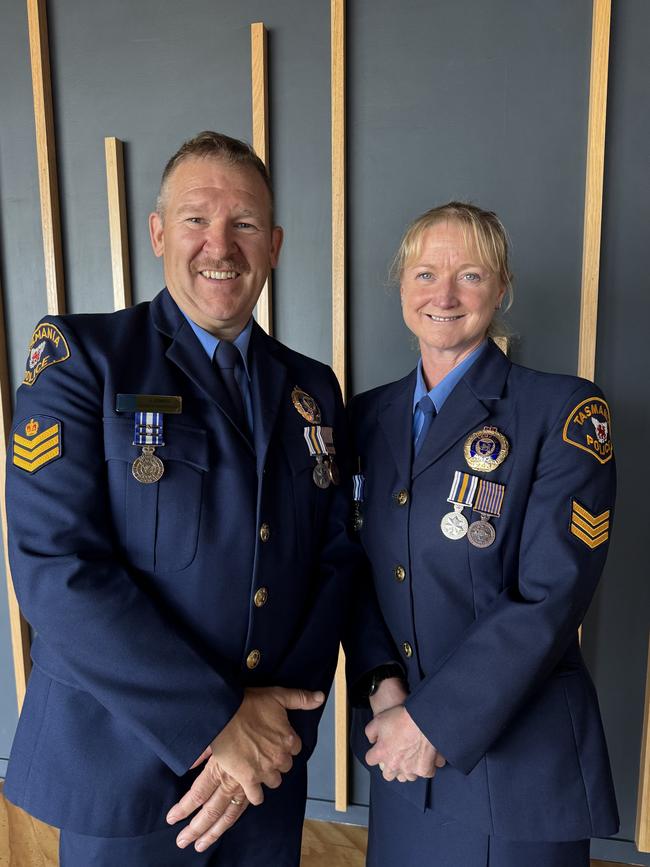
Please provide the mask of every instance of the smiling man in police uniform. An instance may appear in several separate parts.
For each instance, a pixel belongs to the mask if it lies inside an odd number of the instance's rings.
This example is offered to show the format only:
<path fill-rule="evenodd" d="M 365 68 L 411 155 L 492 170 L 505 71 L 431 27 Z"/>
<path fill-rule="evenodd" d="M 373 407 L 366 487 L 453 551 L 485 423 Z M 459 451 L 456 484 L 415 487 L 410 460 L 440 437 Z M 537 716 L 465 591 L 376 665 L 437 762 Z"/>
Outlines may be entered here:
<path fill-rule="evenodd" d="M 347 587 L 358 563 L 348 532 L 348 502 L 341 479 L 347 468 L 342 400 L 332 370 L 271 340 L 252 320 L 253 307 L 282 247 L 282 230 L 273 223 L 272 193 L 266 168 L 245 143 L 207 131 L 184 144 L 167 165 L 150 230 L 154 253 L 163 259 L 166 287 L 154 300 L 114 314 L 47 317 L 34 330 L 18 400 L 8 463 L 8 501 L 12 573 L 22 609 L 35 630 L 34 666 L 9 765 L 5 795 L 32 814 L 61 828 L 61 867 L 173 867 L 177 865 L 297 866 L 306 787 L 306 761 L 315 743 L 318 720 L 335 667 Z"/>

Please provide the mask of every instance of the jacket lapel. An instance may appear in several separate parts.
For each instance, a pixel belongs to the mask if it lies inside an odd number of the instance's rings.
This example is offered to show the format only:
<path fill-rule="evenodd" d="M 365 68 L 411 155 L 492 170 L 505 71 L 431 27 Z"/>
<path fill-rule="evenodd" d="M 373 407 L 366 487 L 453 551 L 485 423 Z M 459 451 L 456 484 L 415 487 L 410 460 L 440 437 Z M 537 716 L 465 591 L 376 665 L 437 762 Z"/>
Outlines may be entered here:
<path fill-rule="evenodd" d="M 249 356 L 252 360 L 252 396 L 254 420 L 254 442 L 257 461 L 258 475 L 262 472 L 271 436 L 280 410 L 287 377 L 287 368 L 276 356 L 273 351 L 274 343 L 256 323 L 254 322 Z"/>
<path fill-rule="evenodd" d="M 417 372 L 413 371 L 407 376 L 387 388 L 384 400 L 378 411 L 378 421 L 390 446 L 400 477 L 405 480 L 409 478 L 412 452 L 412 404 Z"/>
<path fill-rule="evenodd" d="M 251 443 L 246 432 L 239 429 L 236 423 L 229 413 L 230 399 L 220 378 L 215 372 L 208 356 L 199 343 L 189 324 L 167 291 L 163 290 L 151 303 L 151 312 L 155 327 L 172 339 L 165 356 L 179 368 L 194 384 L 201 391 L 218 406 L 219 410 L 224 414 L 237 432 L 252 449 Z"/>
<path fill-rule="evenodd" d="M 413 464 L 412 477 L 416 477 L 436 461 L 461 439 L 478 429 L 491 412 L 488 402 L 501 397 L 511 363 L 492 341 L 488 341 L 485 351 L 471 367 L 449 395 L 440 412 L 434 420 L 427 437 Z"/>

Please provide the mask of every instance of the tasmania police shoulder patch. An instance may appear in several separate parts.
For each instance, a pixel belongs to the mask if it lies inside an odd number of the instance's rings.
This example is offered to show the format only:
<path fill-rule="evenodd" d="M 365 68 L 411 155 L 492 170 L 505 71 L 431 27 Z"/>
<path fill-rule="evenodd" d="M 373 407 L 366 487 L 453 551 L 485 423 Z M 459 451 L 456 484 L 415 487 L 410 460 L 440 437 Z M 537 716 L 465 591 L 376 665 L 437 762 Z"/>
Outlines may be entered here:
<path fill-rule="evenodd" d="M 70 356 L 70 351 L 64 336 L 56 326 L 47 322 L 43 322 L 35 329 L 29 344 L 27 361 L 23 384 L 32 386 L 42 371 L 54 364 L 67 360 Z"/>
<path fill-rule="evenodd" d="M 12 434 L 12 464 L 32 474 L 47 464 L 62 456 L 62 422 L 56 418 L 45 416 L 34 416 L 23 420 L 16 425 Z"/>
<path fill-rule="evenodd" d="M 563 431 L 563 437 L 564 441 L 594 456 L 601 464 L 605 464 L 612 458 L 613 448 L 611 437 L 611 425 L 610 412 L 607 402 L 601 397 L 589 397 L 580 403 L 572 410 L 567 419 Z"/>

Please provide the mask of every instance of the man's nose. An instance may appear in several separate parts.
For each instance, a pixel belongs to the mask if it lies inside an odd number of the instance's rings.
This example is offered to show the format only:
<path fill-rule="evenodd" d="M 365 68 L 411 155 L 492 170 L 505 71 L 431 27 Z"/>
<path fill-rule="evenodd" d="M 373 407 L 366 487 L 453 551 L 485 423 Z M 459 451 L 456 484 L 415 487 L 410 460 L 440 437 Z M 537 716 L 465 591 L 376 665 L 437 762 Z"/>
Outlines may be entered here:
<path fill-rule="evenodd" d="M 214 221 L 208 228 L 206 232 L 204 248 L 212 257 L 218 259 L 227 258 L 232 254 L 234 246 L 234 241 L 230 227 L 224 223 Z"/>

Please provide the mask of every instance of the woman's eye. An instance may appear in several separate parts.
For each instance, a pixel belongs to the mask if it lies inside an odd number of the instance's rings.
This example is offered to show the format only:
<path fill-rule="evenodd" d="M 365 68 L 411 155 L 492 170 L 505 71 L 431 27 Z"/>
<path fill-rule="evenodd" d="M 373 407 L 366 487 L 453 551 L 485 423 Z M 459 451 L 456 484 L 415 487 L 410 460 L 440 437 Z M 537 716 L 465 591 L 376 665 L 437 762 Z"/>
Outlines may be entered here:
<path fill-rule="evenodd" d="M 416 275 L 416 279 L 422 279 L 427 280 L 432 278 L 434 275 L 430 272 L 421 272 Z"/>
<path fill-rule="evenodd" d="M 462 279 L 468 282 L 476 282 L 480 280 L 480 275 L 474 272 L 470 272 L 462 275 Z"/>

